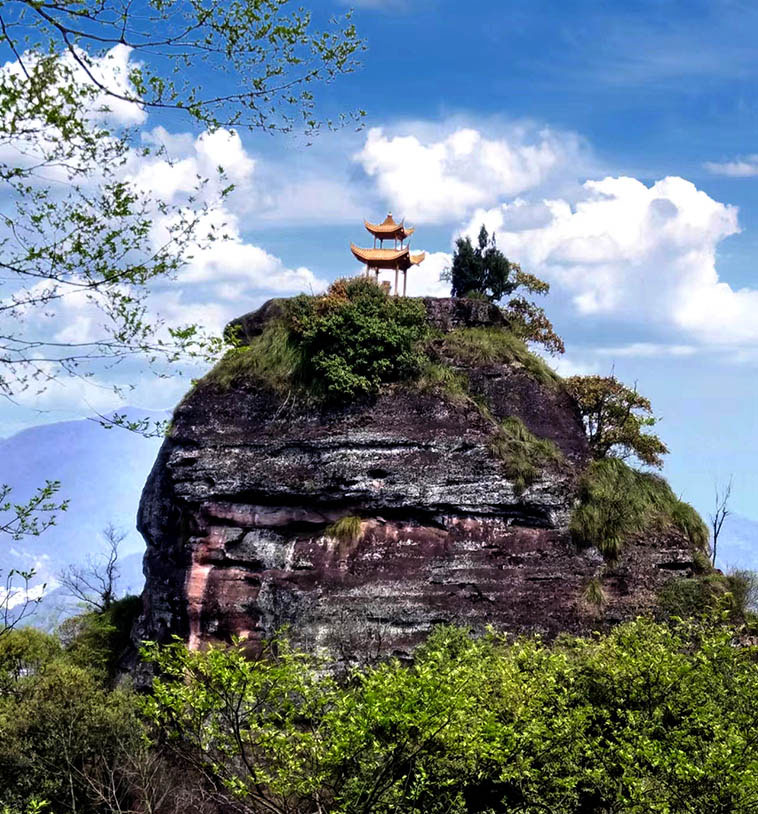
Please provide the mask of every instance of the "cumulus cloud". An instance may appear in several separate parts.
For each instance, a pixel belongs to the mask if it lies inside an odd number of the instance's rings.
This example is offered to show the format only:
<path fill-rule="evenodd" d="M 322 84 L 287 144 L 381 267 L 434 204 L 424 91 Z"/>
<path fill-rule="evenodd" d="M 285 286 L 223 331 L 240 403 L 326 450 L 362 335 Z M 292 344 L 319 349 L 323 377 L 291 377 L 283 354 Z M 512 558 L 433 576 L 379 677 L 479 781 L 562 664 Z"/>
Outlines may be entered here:
<path fill-rule="evenodd" d="M 83 51 L 79 51 L 86 61 L 90 75 L 99 83 L 115 91 L 118 96 L 127 97 L 135 97 L 135 91 L 129 77 L 130 72 L 136 65 L 131 59 L 132 49 L 126 45 L 120 44 L 113 47 L 102 56 L 94 58 L 85 56 Z M 120 98 L 102 93 L 93 100 L 92 109 L 100 114 L 105 113 L 108 119 L 119 125 L 128 126 L 141 126 L 147 121 L 147 114 L 143 107 L 124 98 Z M 69 51 L 64 56 L 64 60 L 73 70 L 75 78 L 85 84 L 91 81 L 85 70 L 74 59 Z"/>
<path fill-rule="evenodd" d="M 443 297 L 450 296 L 450 282 L 441 280 L 441 273 L 450 266 L 452 261 L 452 255 L 445 252 L 427 252 L 424 260 L 420 265 L 411 267 L 408 271 L 407 290 L 408 296 L 420 296 Z M 414 249 L 414 254 L 418 250 Z"/>
<path fill-rule="evenodd" d="M 161 145 L 168 154 L 137 156 L 132 163 L 129 180 L 144 190 L 156 192 L 161 200 L 179 204 L 194 193 L 201 202 L 217 203 L 223 186 L 235 184 L 235 192 L 203 216 L 196 231 L 200 239 L 213 228 L 226 238 L 209 244 L 201 239 L 187 250 L 188 261 L 178 274 L 176 281 L 158 284 L 152 299 L 154 307 L 170 322 L 197 322 L 210 331 L 219 332 L 227 321 L 238 314 L 240 303 L 258 303 L 266 295 L 278 295 L 321 290 L 326 284 L 305 267 L 290 268 L 279 258 L 246 240 L 236 203 L 242 198 L 244 210 L 256 193 L 255 172 L 257 161 L 246 151 L 237 132 L 222 129 L 190 139 L 156 128 L 145 139 Z M 152 237 L 153 245 L 157 247 L 167 238 L 168 219 L 156 213 Z M 207 182 L 198 194 L 196 190 L 198 177 L 206 178 Z M 223 177 L 216 174 L 217 167 L 223 167 Z"/>
<path fill-rule="evenodd" d="M 685 179 L 670 176 L 649 186 L 631 177 L 610 177 L 584 183 L 584 198 L 574 203 L 562 199 L 548 200 L 535 207 L 522 200 L 475 212 L 465 232 L 474 235 L 482 222 L 497 232 L 498 242 L 508 256 L 555 284 L 560 291 L 569 294 L 579 314 L 603 316 L 673 328 L 699 343 L 737 344 L 758 339 L 758 325 L 754 316 L 758 303 L 758 289 L 735 289 L 720 279 L 716 267 L 716 248 L 721 241 L 739 231 L 737 209 L 714 200 Z"/>
<path fill-rule="evenodd" d="M 742 158 L 724 162 L 705 162 L 704 167 L 713 174 L 736 178 L 752 177 L 758 175 L 758 154 L 753 154 Z"/>
<path fill-rule="evenodd" d="M 374 179 L 379 193 L 397 214 L 422 222 L 452 222 L 466 216 L 477 206 L 488 206 L 499 200 L 517 195 L 542 184 L 553 171 L 566 164 L 568 157 L 577 153 L 579 144 L 574 136 L 555 133 L 546 129 L 536 132 L 524 127 L 512 127 L 504 136 L 488 137 L 472 127 L 458 127 L 444 135 L 428 126 L 408 125 L 403 135 L 388 135 L 382 127 L 369 130 L 364 146 L 354 157 L 368 175 Z"/>

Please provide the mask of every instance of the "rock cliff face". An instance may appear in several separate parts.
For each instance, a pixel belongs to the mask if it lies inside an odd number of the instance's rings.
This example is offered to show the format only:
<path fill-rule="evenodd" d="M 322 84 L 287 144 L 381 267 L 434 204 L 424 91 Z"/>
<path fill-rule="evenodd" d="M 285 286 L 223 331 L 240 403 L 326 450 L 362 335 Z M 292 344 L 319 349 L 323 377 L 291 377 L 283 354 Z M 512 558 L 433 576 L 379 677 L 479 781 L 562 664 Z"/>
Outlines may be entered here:
<path fill-rule="evenodd" d="M 369 650 L 406 654 L 438 622 L 553 634 L 625 618 L 649 608 L 661 583 L 693 567 L 687 540 L 673 532 L 629 543 L 617 564 L 609 569 L 595 549 L 578 550 L 568 531 L 578 475 L 587 460 L 586 442 L 575 404 L 559 384 L 542 383 L 518 364 L 473 367 L 466 370 L 472 392 L 486 396 L 495 419 L 518 416 L 532 433 L 555 441 L 566 460 L 519 492 L 491 449 L 492 423 L 469 401 L 456 402 L 408 385 L 389 386 L 373 402 L 337 411 L 309 410 L 248 380 L 224 387 L 202 382 L 180 404 L 143 494 L 137 523 L 146 540 L 144 611 L 136 636 L 161 639 L 174 632 L 186 638 L 192 647 L 240 633 L 254 646 L 285 624 L 298 644 L 339 652 Z M 424 300 L 430 321 L 442 332 L 463 326 L 491 325 L 503 320 L 497 308 L 469 300 Z M 276 301 L 235 322 L 240 336 L 254 337 L 277 312 Z M 607 600 L 602 615 L 583 598 L 587 584 L 602 571 Z M 329 534 L 329 526 L 345 516 L 360 518 L 360 531 L 347 537 Z"/>

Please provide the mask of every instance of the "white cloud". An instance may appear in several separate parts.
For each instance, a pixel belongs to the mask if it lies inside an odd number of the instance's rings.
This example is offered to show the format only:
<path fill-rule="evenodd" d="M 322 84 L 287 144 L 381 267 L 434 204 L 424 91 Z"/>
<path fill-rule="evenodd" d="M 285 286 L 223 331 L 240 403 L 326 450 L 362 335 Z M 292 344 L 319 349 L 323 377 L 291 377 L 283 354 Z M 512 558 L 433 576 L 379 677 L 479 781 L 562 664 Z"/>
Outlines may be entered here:
<path fill-rule="evenodd" d="M 136 65 L 131 60 L 132 48 L 119 43 L 100 57 L 88 57 L 79 49 L 79 53 L 87 63 L 90 73 L 98 83 L 109 88 L 120 96 L 131 97 L 137 96 L 129 78 L 129 73 Z M 92 106 L 98 112 L 105 111 L 107 119 L 121 126 L 138 126 L 144 124 L 147 119 L 147 114 L 143 107 L 130 101 L 101 93 L 95 99 Z M 74 69 L 75 77 L 84 84 L 91 82 L 86 72 L 74 59 L 68 51 L 63 60 Z"/>
<path fill-rule="evenodd" d="M 617 358 L 628 357 L 646 357 L 650 358 L 657 357 L 688 357 L 698 353 L 698 348 L 693 345 L 670 345 L 648 342 L 636 342 L 615 347 L 605 347 L 597 348 L 594 352 L 600 356 Z"/>
<path fill-rule="evenodd" d="M 479 130 L 468 127 L 446 127 L 432 128 L 427 124 L 406 125 L 404 135 L 387 135 L 382 127 L 369 130 L 364 147 L 353 157 L 375 181 L 380 194 L 398 215 L 422 222 L 452 222 L 466 216 L 477 206 L 488 206 L 505 197 L 511 197 L 539 186 L 552 172 L 566 164 L 568 157 L 579 152 L 576 136 L 555 133 L 547 129 L 536 132 L 524 127 L 512 127 L 502 136 L 488 138 Z"/>
<path fill-rule="evenodd" d="M 466 232 L 474 236 L 482 221 L 497 232 L 498 243 L 508 256 L 556 285 L 558 290 L 569 294 L 578 313 L 618 318 L 629 322 L 678 331 L 697 343 L 736 344 L 758 340 L 758 324 L 753 316 L 758 308 L 758 289 L 734 289 L 719 279 L 716 267 L 716 245 L 739 230 L 737 209 L 714 200 L 685 179 L 671 176 L 648 186 L 634 178 L 611 177 L 584 183 L 585 198 L 574 203 L 561 199 L 547 200 L 535 208 L 522 200 L 474 213 Z"/>
<path fill-rule="evenodd" d="M 441 280 L 440 276 L 443 271 L 449 267 L 452 261 L 452 256 L 445 252 L 431 252 L 426 254 L 424 261 L 417 266 L 411 267 L 408 271 L 407 296 L 420 296 L 443 297 L 450 296 L 450 282 Z"/>
<path fill-rule="evenodd" d="M 752 177 L 758 175 L 758 155 L 754 154 L 732 161 L 722 162 L 705 162 L 704 167 L 713 174 L 736 178 Z"/>
<path fill-rule="evenodd" d="M 579 359 L 570 354 L 564 354 L 559 356 L 543 356 L 547 364 L 561 377 L 568 377 L 577 375 L 589 375 L 598 373 L 598 364 L 594 361 L 590 361 Z"/>
<path fill-rule="evenodd" d="M 38 584 L 27 588 L 20 586 L 7 589 L 0 589 L 0 606 L 10 610 L 38 601 L 48 592 L 54 589 L 58 583 L 53 580 L 48 584 Z"/>

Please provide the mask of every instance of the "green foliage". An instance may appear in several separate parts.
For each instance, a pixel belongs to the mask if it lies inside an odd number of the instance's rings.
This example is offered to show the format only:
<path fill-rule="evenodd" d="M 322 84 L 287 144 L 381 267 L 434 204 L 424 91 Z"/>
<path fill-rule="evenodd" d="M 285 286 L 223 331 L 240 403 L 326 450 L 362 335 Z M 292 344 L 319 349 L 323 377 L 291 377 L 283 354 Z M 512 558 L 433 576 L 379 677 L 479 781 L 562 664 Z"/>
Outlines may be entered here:
<path fill-rule="evenodd" d="M 422 365 L 418 380 L 414 384 L 415 388 L 422 392 L 438 392 L 442 394 L 453 403 L 462 403 L 470 400 L 468 379 L 464 374 L 445 364 L 427 359 Z"/>
<path fill-rule="evenodd" d="M 103 681 L 112 681 L 117 675 L 119 661 L 130 644 L 131 629 L 142 608 L 141 598 L 137 596 L 129 596 L 114 601 L 105 612 L 90 611 L 70 618 L 62 623 L 57 632 L 65 646 L 68 659 L 74 664 L 90 671 Z"/>
<path fill-rule="evenodd" d="M 61 656 L 63 652 L 60 642 L 54 637 L 30 627 L 25 627 L 10 631 L 0 641 L 0 695 L 9 692 L 14 684 L 22 678 L 39 674 L 45 666 Z"/>
<path fill-rule="evenodd" d="M 626 539 L 634 533 L 651 532 L 666 526 L 673 526 L 687 536 L 694 551 L 706 551 L 708 544 L 708 529 L 693 508 L 678 499 L 664 480 L 655 475 L 634 470 L 616 457 L 592 462 L 582 477 L 579 489 L 579 505 L 575 508 L 571 522 L 572 535 L 579 545 L 594 545 L 610 560 L 616 559 Z"/>
<path fill-rule="evenodd" d="M 452 264 L 449 273 L 453 297 L 466 297 L 473 295 L 477 298 L 485 297 L 490 301 L 498 301 L 515 290 L 519 284 L 516 277 L 519 266 L 509 261 L 497 247 L 494 233 L 490 236 L 483 224 L 475 247 L 471 240 L 468 236 L 457 239 Z"/>
<path fill-rule="evenodd" d="M 465 814 L 473 812 L 669 814 L 685 810 L 748 813 L 758 804 L 758 767 L 752 746 L 758 737 L 758 676 L 755 647 L 734 647 L 734 629 L 694 622 L 664 625 L 640 619 L 588 640 L 564 637 L 551 648 L 537 638 L 513 640 L 493 634 L 474 640 L 463 630 L 439 628 L 417 652 L 411 666 L 393 660 L 355 672 L 344 685 L 335 684 L 313 659 L 293 652 L 280 641 L 264 661 L 248 662 L 238 647 L 189 653 L 179 642 L 166 648 L 149 647 L 146 654 L 160 669 L 152 696 L 145 698 L 145 709 L 177 754 L 203 768 L 209 777 L 249 811 L 426 813 Z"/>
<path fill-rule="evenodd" d="M 84 0 L 74 8 L 54 4 L 48 7 L 20 0 L 5 0 L 3 11 L 3 41 L 16 53 L 34 47 L 41 55 L 68 51 L 70 60 L 81 72 L 94 77 L 105 96 L 104 106 L 115 100 L 131 102 L 146 109 L 171 110 L 213 131 L 222 126 L 287 132 L 301 127 L 308 133 L 335 122 L 316 121 L 314 87 L 357 68 L 356 54 L 365 48 L 349 18 L 332 18 L 330 28 L 315 31 L 309 11 L 293 7 L 285 0 L 242 0 L 232 3 L 194 2 L 187 0 L 150 0 L 138 8 Z M 93 64 L 93 58 L 118 45 L 125 45 L 135 56 L 128 75 L 129 82 L 110 83 Z M 223 97 L 183 80 L 188 69 L 223 77 L 225 91 Z M 63 136 L 72 139 L 77 132 L 69 121 L 42 107 L 40 115 L 65 125 Z M 64 97 L 68 88 L 64 86 L 60 92 Z"/>
<path fill-rule="evenodd" d="M 197 385 L 211 384 L 226 388 L 254 380 L 283 395 L 293 393 L 335 404 L 349 403 L 376 394 L 382 384 L 404 381 L 423 391 L 439 391 L 454 402 L 477 401 L 469 392 L 468 379 L 454 367 L 504 363 L 523 368 L 543 384 L 556 386 L 561 380 L 541 358 L 531 353 L 519 336 L 503 328 L 464 328 L 431 337 L 423 303 L 418 300 L 391 297 L 369 279 L 357 278 L 335 281 L 324 296 L 303 296 L 281 301 L 281 314 L 266 325 L 262 333 L 230 351 Z"/>
<path fill-rule="evenodd" d="M 515 485 L 517 491 L 522 491 L 538 479 L 546 468 L 559 466 L 564 461 L 564 456 L 556 445 L 550 440 L 537 437 L 529 431 L 521 420 L 516 417 L 508 417 L 500 423 L 490 443 L 491 450 L 503 461 L 506 475 Z"/>
<path fill-rule="evenodd" d="M 758 572 L 747 569 L 731 569 L 726 575 L 726 585 L 731 598 L 732 609 L 737 617 L 743 619 L 758 610 Z"/>
<path fill-rule="evenodd" d="M 667 615 L 682 618 L 707 617 L 719 609 L 727 611 L 730 617 L 735 619 L 740 616 L 731 596 L 727 579 L 722 575 L 713 573 L 693 578 L 672 578 L 660 589 L 657 599 L 657 605 Z"/>
<path fill-rule="evenodd" d="M 543 346 L 550 354 L 561 354 L 565 352 L 565 346 L 562 338 L 558 335 L 543 309 L 524 297 L 519 296 L 510 299 L 507 304 L 502 310 L 508 322 L 510 330 L 525 342 L 531 342 Z M 519 272 L 519 279 L 527 276 Z"/>
<path fill-rule="evenodd" d="M 523 340 L 510 331 L 495 327 L 479 327 L 477 328 L 459 328 L 439 338 L 435 343 L 440 355 L 450 358 L 454 363 L 465 365 L 481 365 L 508 364 L 522 367 L 543 384 L 554 386 L 561 380 L 541 358 L 529 352 Z"/>
<path fill-rule="evenodd" d="M 336 697 L 336 690 L 330 678 L 318 675 L 317 663 L 306 655 L 293 652 L 284 640 L 279 640 L 264 653 L 265 658 L 250 662 L 240 647 L 191 652 L 180 641 L 163 648 L 148 643 L 142 655 L 157 666 L 159 677 L 155 679 L 152 694 L 144 699 L 145 714 L 167 735 L 169 747 L 189 762 L 201 761 L 217 783 L 258 810 L 267 799 L 280 804 L 289 797 L 313 796 L 325 782 L 329 756 L 325 753 L 324 718 Z"/>
<path fill-rule="evenodd" d="M 418 345 L 428 331 L 425 308 L 419 300 L 391 297 L 372 281 L 360 277 L 335 281 L 323 297 L 300 296 L 288 302 L 287 307 L 292 335 L 303 353 L 303 377 L 316 392 L 333 402 L 346 402 L 375 394 L 382 383 L 417 378 L 423 362 L 423 355 Z"/>
<path fill-rule="evenodd" d="M 662 455 L 667 454 L 668 450 L 664 443 L 654 434 L 645 430 L 658 422 L 653 416 L 650 401 L 632 389 L 625 386 L 613 376 L 606 377 L 594 376 L 574 376 L 565 380 L 565 384 L 576 400 L 583 418 L 591 452 L 597 460 L 612 456 L 624 459 L 634 456 L 646 465 L 662 467 Z"/>
<path fill-rule="evenodd" d="M 469 237 L 458 238 L 451 268 L 444 273 L 444 277 L 451 280 L 452 296 L 496 302 L 520 289 L 531 294 L 546 294 L 549 290 L 549 284 L 523 271 L 517 263 L 510 262 L 497 247 L 494 233 L 490 236 L 483 224 L 475 248 Z M 544 310 L 520 294 L 510 299 L 502 309 L 509 323 L 511 331 L 524 341 L 528 341 L 543 345 L 550 353 L 564 353 L 564 342 L 556 333 Z"/>
<path fill-rule="evenodd" d="M 376 394 L 381 384 L 417 378 L 425 360 L 420 344 L 428 329 L 425 309 L 420 301 L 389 296 L 373 282 L 364 278 L 336 280 L 324 296 L 300 296 L 283 302 L 283 315 L 266 326 L 261 335 L 253 338 L 248 345 L 233 349 L 199 384 L 211 383 L 227 388 L 238 382 L 256 380 L 281 393 L 297 390 L 332 404 L 343 404 Z"/>
<path fill-rule="evenodd" d="M 586 603 L 597 608 L 603 607 L 607 600 L 606 594 L 602 585 L 602 581 L 598 577 L 593 577 L 587 584 L 583 592 L 583 597 Z"/>
<path fill-rule="evenodd" d="M 140 739 L 144 730 L 137 716 L 134 696 L 126 689 L 108 690 L 103 687 L 98 672 L 72 662 L 55 637 L 26 629 L 11 631 L 0 640 L 0 801 L 22 812 L 35 800 L 48 800 L 51 811 L 98 811 L 102 802 L 95 791 L 114 779 L 111 773 L 123 751 Z"/>
<path fill-rule="evenodd" d="M 333 538 L 339 542 L 352 544 L 358 541 L 361 535 L 361 518 L 356 516 L 347 516 L 340 519 L 326 528 L 325 531 L 326 536 Z"/>
<path fill-rule="evenodd" d="M 344 682 L 334 681 L 325 662 L 293 650 L 283 638 L 270 643 L 256 661 L 248 658 L 245 643 L 191 652 L 178 640 L 167 646 L 145 645 L 144 656 L 156 667 L 153 691 L 138 699 L 124 689 L 106 690 L 88 669 L 72 664 L 55 640 L 38 632 L 12 631 L 0 643 L 0 800 L 11 812 L 36 812 L 44 799 L 55 814 L 106 814 L 113 811 L 208 811 L 196 803 L 212 798 L 215 810 L 244 810 L 252 814 L 390 812 L 394 814 L 470 814 L 474 812 L 675 814 L 686 799 L 688 811 L 748 814 L 758 806 L 758 767 L 753 746 L 758 738 L 758 648 L 740 642 L 741 631 L 712 617 L 664 624 L 641 618 L 585 640 L 564 635 L 551 646 L 534 637 L 517 639 L 492 632 L 476 639 L 463 629 L 437 628 L 407 664 L 394 659 L 353 671 Z M 175 766 L 174 779 L 160 767 Z M 729 594 L 721 589 L 718 611 Z"/>
<path fill-rule="evenodd" d="M 280 320 L 275 320 L 265 326 L 261 334 L 251 339 L 247 345 L 230 349 L 218 364 L 201 381 L 197 385 L 213 384 L 225 389 L 246 381 L 259 381 L 278 393 L 285 393 L 299 385 L 303 366 L 303 353 L 294 340 L 286 324 Z"/>

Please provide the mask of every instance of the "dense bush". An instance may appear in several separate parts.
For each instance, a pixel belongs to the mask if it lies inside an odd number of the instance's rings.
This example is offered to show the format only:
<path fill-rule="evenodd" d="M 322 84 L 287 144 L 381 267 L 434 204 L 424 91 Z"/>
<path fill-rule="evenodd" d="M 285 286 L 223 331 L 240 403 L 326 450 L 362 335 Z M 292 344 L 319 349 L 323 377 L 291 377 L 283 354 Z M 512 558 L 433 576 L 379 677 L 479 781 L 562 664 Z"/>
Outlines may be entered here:
<path fill-rule="evenodd" d="M 616 559 L 625 540 L 631 535 L 639 532 L 656 530 L 660 526 L 672 525 L 688 537 L 694 551 L 707 551 L 709 536 L 707 527 L 694 509 L 676 497 L 667 483 L 657 475 L 634 470 L 616 457 L 592 462 L 582 477 L 579 490 L 579 504 L 574 511 L 571 522 L 572 535 L 579 545 L 594 545 L 610 560 Z"/>
<path fill-rule="evenodd" d="M 152 692 L 139 699 L 125 689 L 107 689 L 97 673 L 72 663 L 56 639 L 33 631 L 15 631 L 0 639 L 0 810 L 28 811 L 32 800 L 45 800 L 43 812 L 95 814 L 135 811 L 163 814 L 218 814 L 225 811 L 274 814 L 391 814 L 462 814 L 510 812 L 568 814 L 672 814 L 679 811 L 748 814 L 758 806 L 758 763 L 753 745 L 758 739 L 758 649 L 745 643 L 741 630 L 709 620 L 665 624 L 639 619 L 588 639 L 563 636 L 550 646 L 536 637 L 515 640 L 492 632 L 478 639 L 461 629 L 439 628 L 417 652 L 411 665 L 394 659 L 356 670 L 338 682 L 319 658 L 292 650 L 284 639 L 273 642 L 259 661 L 246 659 L 244 645 L 190 652 L 181 641 L 165 647 L 147 645 L 145 654 L 158 668 Z"/>
<path fill-rule="evenodd" d="M 281 642 L 264 661 L 248 662 L 236 648 L 191 654 L 179 643 L 162 650 L 150 648 L 149 655 L 161 668 L 153 694 L 146 702 L 150 718 L 169 736 L 168 745 L 184 759 L 202 766 L 209 777 L 251 812 L 477 812 L 667 814 L 674 812 L 750 812 L 758 805 L 758 766 L 752 745 L 758 737 L 758 674 L 755 647 L 734 647 L 734 630 L 687 622 L 670 626 L 639 619 L 590 640 L 563 638 L 551 647 L 534 638 L 511 642 L 494 634 L 474 641 L 462 630 L 438 630 L 418 652 L 410 667 L 395 660 L 355 672 L 345 684 L 335 683 L 314 659 L 292 652 Z"/>
<path fill-rule="evenodd" d="M 425 357 L 420 343 L 428 331 L 425 308 L 419 300 L 391 297 L 372 281 L 365 278 L 336 280 L 323 296 L 300 296 L 283 302 L 282 314 L 266 326 L 262 334 L 252 339 L 248 345 L 231 350 L 206 379 L 225 387 L 240 379 L 259 379 L 278 391 L 300 389 L 333 403 L 344 403 L 375 394 L 382 383 L 401 381 L 419 376 Z"/>
<path fill-rule="evenodd" d="M 383 382 L 397 381 L 418 376 L 424 358 L 419 343 L 428 330 L 425 307 L 419 300 L 391 297 L 369 279 L 355 278 L 334 282 L 324 297 L 301 296 L 289 301 L 287 308 L 289 324 L 295 342 L 303 353 L 302 374 L 308 382 L 330 400 L 347 401 L 375 393 Z"/>
<path fill-rule="evenodd" d="M 22 629 L 7 632 L 0 640 L 0 803 L 23 809 L 34 799 L 47 801 L 52 812 L 79 810 L 87 813 L 104 810 L 100 793 L 115 779 L 120 758 L 138 744 L 142 729 L 134 696 L 127 690 L 110 690 L 103 683 L 102 664 L 109 660 L 99 656 L 96 670 L 77 663 L 54 637 L 35 631 Z"/>

